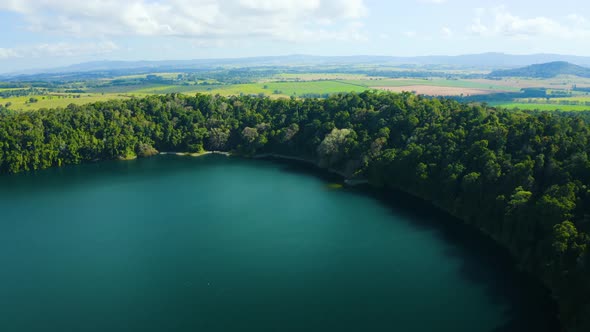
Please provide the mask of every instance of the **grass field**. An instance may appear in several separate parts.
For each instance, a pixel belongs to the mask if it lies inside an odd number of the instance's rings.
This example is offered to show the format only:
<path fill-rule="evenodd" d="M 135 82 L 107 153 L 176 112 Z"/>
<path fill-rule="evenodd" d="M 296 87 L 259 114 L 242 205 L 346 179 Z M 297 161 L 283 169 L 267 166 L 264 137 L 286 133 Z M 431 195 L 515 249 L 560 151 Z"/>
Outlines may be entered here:
<path fill-rule="evenodd" d="M 176 79 L 180 73 L 176 72 L 178 73 L 156 73 L 152 75 L 155 75 L 165 79 Z M 148 74 L 140 74 L 136 75 L 132 75 L 120 76 L 116 77 L 116 79 L 131 79 L 146 78 Z"/>
<path fill-rule="evenodd" d="M 106 94 L 129 93 L 133 93 L 145 89 L 152 89 L 150 88 L 156 89 L 162 87 L 177 87 L 175 86 L 158 84 L 154 83 L 145 83 L 147 84 L 137 85 L 111 86 L 100 87 L 96 88 L 91 88 L 87 89 L 87 93 L 92 94 L 102 94 L 102 93 Z"/>
<path fill-rule="evenodd" d="M 157 85 L 155 86 L 142 88 L 129 91 L 132 93 L 149 94 L 157 94 L 180 93 L 194 94 L 198 92 L 205 93 L 224 86 L 220 85 L 191 85 L 187 86 L 177 85 Z"/>
<path fill-rule="evenodd" d="M 27 88 L 25 88 L 0 88 L 0 92 L 4 91 L 8 91 L 23 90 Z"/>
<path fill-rule="evenodd" d="M 366 79 L 369 77 L 363 74 L 356 74 L 324 73 L 315 73 L 289 74 L 280 74 L 273 77 L 274 80 L 304 81 L 329 80 L 361 80 Z"/>
<path fill-rule="evenodd" d="M 417 91 L 418 93 L 429 94 L 430 90 L 435 92 L 431 95 L 463 95 L 481 94 L 499 92 L 516 92 L 521 90 L 517 87 L 504 85 L 499 85 L 492 81 L 458 80 L 434 79 L 393 79 L 373 78 L 361 79 L 340 81 L 339 82 L 372 88 L 394 91 Z M 416 86 L 447 88 L 452 89 L 417 89 Z M 457 89 L 465 89 L 463 92 Z M 448 90 L 448 94 L 444 92 Z"/>
<path fill-rule="evenodd" d="M 403 86 L 420 85 L 444 87 L 476 89 L 498 91 L 520 91 L 520 89 L 515 87 L 494 84 L 491 82 L 485 82 L 469 80 L 443 80 L 439 79 L 433 80 L 407 80 L 402 79 L 398 80 L 381 80 L 369 81 L 371 86 Z"/>
<path fill-rule="evenodd" d="M 498 103 L 498 105 L 509 105 L 509 107 L 517 107 L 523 109 L 555 110 L 574 111 L 590 110 L 590 96 L 586 95 L 575 95 L 571 97 L 553 98 L 548 100 L 545 98 L 532 98 L 514 99 L 513 102 Z"/>
<path fill-rule="evenodd" d="M 288 96 L 310 94 L 328 94 L 353 91 L 358 92 L 373 88 L 382 89 L 393 87 L 408 87 L 403 91 L 414 91 L 416 86 L 427 86 L 468 89 L 462 92 L 452 88 L 448 95 L 473 94 L 487 93 L 479 90 L 488 90 L 492 92 L 513 92 L 521 90 L 516 87 L 493 84 L 493 82 L 483 82 L 471 80 L 419 79 L 391 79 L 345 74 L 281 74 L 274 78 L 280 81 L 269 81 L 257 83 L 229 85 L 165 85 L 153 83 L 135 86 L 112 86 L 101 88 L 93 88 L 88 91 L 92 93 L 142 93 L 147 94 L 186 93 L 191 94 L 199 92 L 204 93 L 211 93 L 223 95 L 258 94 Z M 435 95 L 445 95 L 443 90 L 443 92 Z"/>
<path fill-rule="evenodd" d="M 100 101 L 104 101 L 116 99 L 123 99 L 130 98 L 132 95 L 120 94 L 81 94 L 79 98 L 72 98 L 71 95 L 40 95 L 36 96 L 14 97 L 0 99 L 1 103 L 5 104 L 9 102 L 12 104 L 8 109 L 17 110 L 38 110 L 44 108 L 52 108 L 65 107 L 71 104 L 81 105 Z M 31 97 L 36 98 L 38 101 L 34 103 L 28 103 Z M 142 95 L 137 95 L 135 96 L 139 97 Z"/>
<path fill-rule="evenodd" d="M 252 94 L 264 94 L 268 96 L 286 97 L 293 96 L 301 96 L 307 94 L 330 94 L 348 92 L 362 92 L 367 90 L 367 87 L 348 84 L 337 81 L 304 81 L 302 82 L 274 82 L 262 83 L 244 84 L 225 86 L 219 87 L 205 92 L 227 96 L 229 95 Z"/>
<path fill-rule="evenodd" d="M 487 84 L 493 84 L 512 87 L 520 89 L 525 88 L 538 88 L 542 87 L 550 89 L 570 89 L 575 85 L 579 87 L 590 87 L 590 79 L 586 78 L 564 76 L 548 79 L 520 78 L 506 78 L 497 80 L 481 79 L 470 80 Z"/>
<path fill-rule="evenodd" d="M 156 94 L 179 93 L 191 94 L 200 93 L 207 93 L 224 95 L 257 94 L 264 94 L 268 96 L 281 96 L 285 97 L 294 96 L 298 96 L 306 94 L 328 94 L 353 91 L 358 92 L 364 91 L 368 89 L 367 85 L 359 85 L 351 84 L 346 81 L 324 80 L 317 80 L 313 81 L 298 81 L 270 82 L 243 84 L 219 85 L 206 85 L 202 84 L 194 85 L 173 85 L 149 84 L 134 86 L 112 86 L 101 88 L 93 88 L 88 91 L 92 93 L 100 93 L 111 94 L 115 93 L 138 94 Z"/>
<path fill-rule="evenodd" d="M 553 101 L 557 103 L 560 102 L 577 102 L 579 103 L 590 102 L 590 96 L 588 95 L 574 95 L 576 96 L 569 97 L 565 97 L 551 98 L 551 101 Z M 546 99 L 544 98 L 524 98 L 522 99 L 517 99 L 514 101 L 519 102 L 523 102 L 542 103 L 546 103 Z"/>
<path fill-rule="evenodd" d="M 502 80 L 412 79 L 395 79 L 352 74 L 328 73 L 312 73 L 308 74 L 280 74 L 255 83 L 245 84 L 196 84 L 192 82 L 176 85 L 154 82 L 132 83 L 128 85 L 109 85 L 85 88 L 83 84 L 79 86 L 88 92 L 77 94 L 56 93 L 67 88 L 61 88 L 43 95 L 35 96 L 12 97 L 0 99 L 1 104 L 11 103 L 9 109 L 20 110 L 36 110 L 42 108 L 65 107 L 70 104 L 84 104 L 92 102 L 143 96 L 153 94 L 183 93 L 189 95 L 200 93 L 217 94 L 225 96 L 236 95 L 264 95 L 271 98 L 290 97 L 300 97 L 308 95 L 323 96 L 330 94 L 352 92 L 361 92 L 371 89 L 389 90 L 394 92 L 409 91 L 432 96 L 468 96 L 506 92 L 518 92 L 522 87 L 539 86 L 560 86 L 560 84 L 570 84 L 569 78 L 562 78 L 547 80 L 508 79 Z M 575 91 L 570 98 L 552 98 L 549 102 L 545 98 L 527 99 L 517 99 L 499 102 L 494 104 L 509 108 L 549 110 L 570 110 L 574 111 L 590 109 L 585 103 L 590 102 L 590 95 Z M 140 78 L 147 75 L 136 75 L 115 78 L 120 79 Z M 107 84 L 109 80 L 97 80 L 91 86 Z M 157 75 L 174 78 L 178 73 L 166 73 Z M 37 102 L 29 103 L 31 97 L 37 98 Z M 12 88 L 0 88 L 0 90 L 15 90 Z M 569 103 L 580 105 L 565 105 Z M 583 80 L 577 83 L 584 84 Z"/>
<path fill-rule="evenodd" d="M 152 94 L 183 93 L 189 95 L 200 93 L 218 94 L 225 96 L 247 94 L 263 94 L 272 98 L 296 96 L 301 96 L 307 94 L 330 94 L 344 92 L 365 92 L 366 87 L 333 81 L 303 81 L 301 82 L 276 82 L 230 85 L 194 85 L 190 86 L 162 85 L 137 86 L 119 87 L 110 87 L 106 89 L 94 89 L 90 91 L 113 91 L 109 92 L 72 94 L 54 94 L 5 98 L 0 100 L 1 104 L 11 103 L 9 109 L 18 110 L 37 110 L 43 108 L 65 107 L 70 104 L 78 104 L 78 105 L 100 101 L 129 98 L 133 96 L 139 97 Z M 29 102 L 31 96 L 39 101 L 33 103 Z M 79 94 L 79 98 L 73 98 Z"/>
<path fill-rule="evenodd" d="M 400 93 L 401 92 L 411 92 L 422 95 L 435 96 L 473 96 L 491 94 L 495 93 L 497 91 L 491 90 L 456 87 L 433 86 L 431 85 L 412 85 L 414 86 L 384 87 L 378 87 L 378 89 L 388 91 Z"/>
<path fill-rule="evenodd" d="M 590 106 L 578 105 L 566 105 L 546 104 L 524 103 L 500 103 L 496 104 L 494 103 L 490 103 L 494 106 L 500 106 L 509 109 L 513 109 L 517 108 L 523 110 L 530 110 L 553 111 L 590 111 Z"/>

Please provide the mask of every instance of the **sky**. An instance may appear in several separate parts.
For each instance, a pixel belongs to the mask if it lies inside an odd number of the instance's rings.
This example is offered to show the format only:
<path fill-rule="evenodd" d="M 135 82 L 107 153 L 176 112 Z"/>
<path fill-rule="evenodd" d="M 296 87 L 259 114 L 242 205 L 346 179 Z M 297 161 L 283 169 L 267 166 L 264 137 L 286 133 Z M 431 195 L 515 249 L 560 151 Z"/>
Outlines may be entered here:
<path fill-rule="evenodd" d="M 552 53 L 590 56 L 590 0 L 514 0 L 505 2 L 480 0 L 262 0 L 0 0 L 0 73 L 27 69 L 57 67 L 88 61 L 107 60 L 176 60 L 298 54 L 321 55 L 389 55 L 393 56 L 452 55 L 494 52 L 517 54 Z"/>

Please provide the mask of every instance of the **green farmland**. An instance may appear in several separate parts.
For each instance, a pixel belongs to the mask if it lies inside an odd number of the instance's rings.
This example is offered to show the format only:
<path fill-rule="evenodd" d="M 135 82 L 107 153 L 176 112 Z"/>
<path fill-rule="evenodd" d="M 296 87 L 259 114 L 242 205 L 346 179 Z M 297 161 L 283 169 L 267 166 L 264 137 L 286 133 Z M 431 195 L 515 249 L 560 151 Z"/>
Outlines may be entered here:
<path fill-rule="evenodd" d="M 490 103 L 494 106 L 500 106 L 509 109 L 513 109 L 530 110 L 553 111 L 590 111 L 590 106 L 580 105 L 563 105 L 557 104 L 527 103 Z"/>

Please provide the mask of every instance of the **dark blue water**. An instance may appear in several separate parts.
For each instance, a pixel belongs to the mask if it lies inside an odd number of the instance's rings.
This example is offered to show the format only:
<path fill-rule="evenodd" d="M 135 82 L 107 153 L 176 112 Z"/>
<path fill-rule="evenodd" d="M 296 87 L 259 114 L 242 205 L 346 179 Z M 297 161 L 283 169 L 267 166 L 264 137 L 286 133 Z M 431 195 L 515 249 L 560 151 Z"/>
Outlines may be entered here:
<path fill-rule="evenodd" d="M 197 158 L 164 156 L 128 162 L 109 162 L 0 177 L 0 331 L 425 331 L 550 331 L 553 323 L 544 298 L 523 277 L 511 270 L 505 256 L 475 235 L 439 226 L 449 222 L 438 213 L 427 213 L 405 201 L 388 198 L 388 205 L 364 193 L 331 185 L 338 181 L 295 169 L 287 164 L 212 156 Z"/>

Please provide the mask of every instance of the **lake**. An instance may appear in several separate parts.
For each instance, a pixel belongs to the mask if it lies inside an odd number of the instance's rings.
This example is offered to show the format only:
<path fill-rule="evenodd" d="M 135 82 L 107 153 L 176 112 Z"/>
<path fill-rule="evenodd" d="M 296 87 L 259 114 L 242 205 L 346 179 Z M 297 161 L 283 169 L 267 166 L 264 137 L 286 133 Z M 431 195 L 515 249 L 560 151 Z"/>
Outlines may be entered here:
<path fill-rule="evenodd" d="M 445 215 L 403 195 L 382 197 L 356 189 L 339 187 L 341 180 L 301 165 L 276 161 L 248 160 L 212 155 L 198 158 L 163 156 L 126 162 L 103 162 L 0 177 L 0 331 L 370 331 L 461 332 L 550 331 L 555 328 L 554 309 L 546 294 L 528 278 L 513 270 L 506 254 L 478 234 Z"/>

